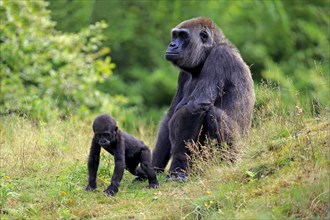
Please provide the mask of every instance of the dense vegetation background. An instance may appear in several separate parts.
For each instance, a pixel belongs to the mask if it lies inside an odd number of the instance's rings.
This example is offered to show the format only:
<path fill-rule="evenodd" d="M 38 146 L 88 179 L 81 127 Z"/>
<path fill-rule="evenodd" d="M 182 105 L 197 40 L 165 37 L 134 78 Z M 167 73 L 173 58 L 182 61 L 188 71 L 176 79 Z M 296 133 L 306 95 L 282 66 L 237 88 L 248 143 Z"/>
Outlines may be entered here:
<path fill-rule="evenodd" d="M 183 20 L 198 16 L 206 16 L 212 18 L 229 38 L 240 50 L 244 59 L 251 68 L 257 91 L 260 82 L 269 81 L 280 90 L 283 105 L 289 108 L 297 101 L 309 111 L 316 114 L 322 106 L 329 106 L 329 2 L 324 0 L 308 1 L 297 0 L 285 1 L 200 1 L 196 0 L 186 1 L 175 0 L 171 1 L 86 1 L 74 0 L 22 1 L 11 1 L 1 0 L 1 29 L 0 35 L 1 47 L 1 94 L 0 99 L 1 113 L 18 112 L 43 120 L 48 120 L 53 117 L 66 117 L 70 115 L 86 116 L 92 113 L 107 112 L 121 118 L 126 113 L 125 122 L 132 124 L 136 115 L 157 121 L 170 102 L 175 91 L 178 71 L 164 60 L 164 52 L 170 39 L 170 29 Z M 259 99 L 258 105 L 265 101 Z"/>
<path fill-rule="evenodd" d="M 329 177 L 330 131 L 330 97 L 329 48 L 330 2 L 326 0 L 238 0 L 234 1 L 180 0 L 46 0 L 31 1 L 25 0 L 0 0 L 0 219 L 329 219 L 330 195 Z M 211 17 L 236 46 L 251 69 L 255 83 L 256 101 L 253 124 L 248 138 L 237 141 L 242 150 L 235 164 L 228 164 L 220 160 L 215 149 L 206 147 L 202 157 L 196 154 L 193 158 L 195 172 L 187 183 L 165 182 L 165 175 L 157 175 L 161 186 L 158 190 L 145 190 L 146 182 L 132 183 L 132 175 L 125 173 L 118 195 L 109 199 L 102 194 L 109 182 L 114 165 L 112 157 L 102 151 L 98 179 L 98 190 L 88 193 L 84 191 L 87 181 L 87 159 L 92 132 L 91 121 L 98 113 L 110 113 L 116 118 L 122 128 L 143 141 L 152 148 L 155 143 L 158 122 L 169 104 L 176 89 L 178 70 L 164 60 L 164 52 L 170 40 L 170 30 L 183 20 L 198 16 Z"/>

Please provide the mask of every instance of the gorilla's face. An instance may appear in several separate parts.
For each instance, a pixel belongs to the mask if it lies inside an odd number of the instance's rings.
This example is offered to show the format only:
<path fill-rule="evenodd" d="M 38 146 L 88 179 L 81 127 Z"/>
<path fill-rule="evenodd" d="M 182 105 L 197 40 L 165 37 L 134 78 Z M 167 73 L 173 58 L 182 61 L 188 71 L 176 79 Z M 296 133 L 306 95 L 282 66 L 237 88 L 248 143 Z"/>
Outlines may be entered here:
<path fill-rule="evenodd" d="M 111 144 L 116 142 L 116 136 L 118 129 L 118 128 L 115 121 L 112 117 L 109 116 L 104 114 L 99 116 L 94 120 L 93 125 L 94 137 L 94 141 L 100 145 L 105 147 L 111 145 Z"/>
<path fill-rule="evenodd" d="M 111 145 L 112 143 L 116 142 L 116 131 L 109 132 L 105 131 L 106 132 L 95 133 L 94 138 L 95 136 L 95 141 L 101 146 L 106 147 Z"/>
<path fill-rule="evenodd" d="M 172 39 L 167 49 L 165 54 L 165 58 L 176 66 L 183 69 L 191 69 L 196 67 L 204 63 L 207 56 L 210 50 L 213 46 L 213 41 L 211 36 L 210 38 L 210 32 L 207 28 L 198 27 L 192 28 L 185 28 L 177 27 L 172 30 Z"/>
<path fill-rule="evenodd" d="M 170 44 L 169 44 L 165 54 L 165 57 L 168 61 L 172 61 L 174 63 L 184 58 L 184 52 L 187 47 L 189 44 L 191 36 L 190 35 L 189 30 L 185 29 L 176 29 L 176 28 L 172 30 L 172 40 Z"/>

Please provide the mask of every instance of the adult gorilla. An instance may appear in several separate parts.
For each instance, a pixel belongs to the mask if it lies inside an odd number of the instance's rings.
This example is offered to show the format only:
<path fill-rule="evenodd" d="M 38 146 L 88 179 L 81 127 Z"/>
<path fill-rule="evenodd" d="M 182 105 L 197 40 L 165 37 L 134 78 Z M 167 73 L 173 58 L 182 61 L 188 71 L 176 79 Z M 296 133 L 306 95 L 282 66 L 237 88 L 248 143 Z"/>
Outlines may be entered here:
<path fill-rule="evenodd" d="M 180 69 L 177 92 L 173 99 L 168 111 L 160 125 L 157 142 L 153 153 L 152 164 L 156 170 L 163 171 L 172 155 L 172 162 L 169 171 L 172 179 L 179 181 L 184 181 L 188 178 L 186 172 L 189 167 L 188 158 L 189 152 L 185 145 L 185 141 L 205 141 L 206 136 L 211 139 L 215 139 L 220 143 L 232 144 L 237 137 L 245 135 L 250 128 L 255 98 L 253 87 L 253 82 L 249 68 L 242 59 L 238 51 L 225 37 L 213 21 L 207 18 L 199 17 L 182 22 L 172 30 L 172 40 L 167 49 L 165 58 Z"/>

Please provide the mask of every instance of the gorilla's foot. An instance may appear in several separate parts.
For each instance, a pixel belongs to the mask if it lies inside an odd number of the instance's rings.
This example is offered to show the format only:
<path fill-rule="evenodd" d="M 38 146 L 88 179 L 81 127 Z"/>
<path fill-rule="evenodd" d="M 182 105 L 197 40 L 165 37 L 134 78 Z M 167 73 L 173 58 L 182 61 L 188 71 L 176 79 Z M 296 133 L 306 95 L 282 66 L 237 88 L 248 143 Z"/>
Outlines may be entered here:
<path fill-rule="evenodd" d="M 166 181 L 172 181 L 183 182 L 187 182 L 189 178 L 188 179 L 188 175 L 184 172 L 172 172 L 170 176 L 167 176 Z"/>

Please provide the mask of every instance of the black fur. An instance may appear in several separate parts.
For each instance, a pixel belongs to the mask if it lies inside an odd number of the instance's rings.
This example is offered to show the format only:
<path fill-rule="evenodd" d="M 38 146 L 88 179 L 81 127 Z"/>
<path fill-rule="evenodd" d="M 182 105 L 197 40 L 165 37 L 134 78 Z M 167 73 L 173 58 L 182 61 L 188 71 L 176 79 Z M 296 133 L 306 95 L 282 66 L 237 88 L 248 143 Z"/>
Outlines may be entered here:
<path fill-rule="evenodd" d="M 166 52 L 165 58 L 180 69 L 177 92 L 173 99 L 168 111 L 160 125 L 157 142 L 153 153 L 152 164 L 156 170 L 163 171 L 172 155 L 172 161 L 169 172 L 173 179 L 179 181 L 186 180 L 186 173 L 189 167 L 187 156 L 189 152 L 185 146 L 185 141 L 202 141 L 207 136 L 212 139 L 216 139 L 220 143 L 232 144 L 237 137 L 245 135 L 250 127 L 255 98 L 251 74 L 249 69 L 242 59 L 238 51 L 224 36 L 211 19 L 203 18 L 197 18 L 183 22 L 173 29 L 172 41 Z M 183 29 L 184 34 L 178 34 Z"/>
<path fill-rule="evenodd" d="M 107 195 L 113 196 L 117 193 L 125 168 L 134 175 L 138 176 L 137 179 L 143 179 L 147 178 L 149 182 L 148 188 L 158 188 L 159 185 L 157 180 L 156 175 L 151 166 L 151 154 L 149 149 L 143 142 L 136 139 L 130 135 L 118 129 L 115 121 L 110 115 L 103 114 L 94 119 L 93 125 L 94 137 L 93 137 L 88 160 L 88 169 L 89 177 L 88 184 L 86 188 L 86 191 L 94 190 L 97 186 L 96 181 L 97 172 L 99 164 L 101 147 L 114 156 L 115 162 L 115 166 L 112 178 L 111 179 L 111 183 L 104 192 Z"/>

